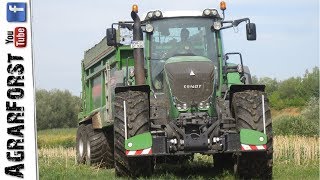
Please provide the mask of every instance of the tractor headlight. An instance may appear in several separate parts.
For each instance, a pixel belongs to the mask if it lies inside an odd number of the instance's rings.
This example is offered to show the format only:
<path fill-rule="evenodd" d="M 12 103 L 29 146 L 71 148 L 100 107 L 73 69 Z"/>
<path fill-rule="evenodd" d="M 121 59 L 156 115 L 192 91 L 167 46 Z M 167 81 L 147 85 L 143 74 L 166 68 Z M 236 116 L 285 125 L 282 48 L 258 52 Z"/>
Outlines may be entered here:
<path fill-rule="evenodd" d="M 153 16 L 153 12 L 148 12 L 147 16 L 148 18 L 152 18 Z"/>
<path fill-rule="evenodd" d="M 155 10 L 157 11 L 151 11 L 147 13 L 146 18 L 147 19 L 157 19 L 162 17 L 162 12 L 159 10 Z"/>
<path fill-rule="evenodd" d="M 205 16 L 209 16 L 211 13 L 210 9 L 205 9 L 203 12 L 203 13 Z"/>
<path fill-rule="evenodd" d="M 209 109 L 210 107 L 210 103 L 206 103 L 206 108 Z"/>
<path fill-rule="evenodd" d="M 157 9 L 154 13 L 154 15 L 156 18 L 160 18 L 162 16 L 162 12 L 158 10 Z"/>
<path fill-rule="evenodd" d="M 179 111 L 184 111 L 188 110 L 187 104 L 186 103 L 182 104 L 182 105 L 177 103 L 176 106 L 176 107 L 178 110 Z"/>
<path fill-rule="evenodd" d="M 222 23 L 219 21 L 215 21 L 213 25 L 214 30 L 220 30 L 222 27 Z"/>
<path fill-rule="evenodd" d="M 212 15 L 214 16 L 218 15 L 218 11 L 215 9 L 212 10 Z"/>
<path fill-rule="evenodd" d="M 185 102 L 182 107 L 185 111 L 187 108 L 187 104 Z"/>
<path fill-rule="evenodd" d="M 206 110 L 210 108 L 210 103 L 207 101 L 203 101 L 199 103 L 198 108 L 204 110 Z"/>
<path fill-rule="evenodd" d="M 210 16 L 219 17 L 218 11 L 215 9 L 205 9 L 203 12 L 203 16 Z"/>
<path fill-rule="evenodd" d="M 178 111 L 184 111 L 184 112 L 188 110 L 188 104 L 180 101 L 175 97 L 173 95 L 172 101 L 173 99 L 173 104 L 174 104 Z"/>
<path fill-rule="evenodd" d="M 204 103 L 202 102 L 199 103 L 199 108 L 202 109 L 204 108 Z"/>
<path fill-rule="evenodd" d="M 154 29 L 152 25 L 151 24 L 147 24 L 146 27 L 146 32 L 150 33 L 153 32 Z"/>

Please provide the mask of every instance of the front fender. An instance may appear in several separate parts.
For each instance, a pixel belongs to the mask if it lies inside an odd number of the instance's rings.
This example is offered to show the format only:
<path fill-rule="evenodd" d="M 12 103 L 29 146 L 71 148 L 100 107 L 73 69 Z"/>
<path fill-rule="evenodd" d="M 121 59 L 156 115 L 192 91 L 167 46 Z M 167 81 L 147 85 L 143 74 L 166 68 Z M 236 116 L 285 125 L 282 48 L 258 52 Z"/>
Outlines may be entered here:
<path fill-rule="evenodd" d="M 240 92 L 248 90 L 255 90 L 263 92 L 265 91 L 265 85 L 246 85 L 240 84 L 242 85 L 231 85 L 230 87 L 229 94 L 230 104 L 229 104 L 231 108 L 232 101 L 233 95 L 233 94 L 237 92 Z"/>

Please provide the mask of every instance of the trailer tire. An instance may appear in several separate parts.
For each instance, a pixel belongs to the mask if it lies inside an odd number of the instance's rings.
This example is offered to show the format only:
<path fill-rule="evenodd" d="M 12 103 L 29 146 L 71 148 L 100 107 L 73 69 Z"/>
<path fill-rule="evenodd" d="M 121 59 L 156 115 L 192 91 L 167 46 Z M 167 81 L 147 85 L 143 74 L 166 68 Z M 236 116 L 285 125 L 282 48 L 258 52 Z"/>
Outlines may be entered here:
<path fill-rule="evenodd" d="M 124 117 L 124 109 L 123 102 L 125 101 L 127 106 L 126 110 L 127 114 L 127 132 L 128 138 L 145 132 L 149 132 L 150 127 L 149 116 L 149 104 L 148 93 L 139 91 L 132 91 L 131 90 L 124 92 L 116 93 L 114 107 L 115 105 L 114 135 L 114 148 L 115 170 L 116 176 L 127 176 L 131 177 L 146 176 L 150 176 L 153 171 L 153 161 L 152 157 L 141 156 L 139 157 L 127 157 L 125 153 L 126 152 L 124 144 L 125 142 Z"/>
<path fill-rule="evenodd" d="M 86 156 L 86 164 L 96 166 L 108 168 L 113 168 L 114 166 L 113 149 L 113 132 L 112 128 L 108 127 L 103 129 L 93 129 L 92 124 L 87 124 L 86 127 L 86 133 L 88 138 L 87 140 L 86 147 L 87 151 Z"/>
<path fill-rule="evenodd" d="M 233 114 L 236 120 L 236 127 L 239 132 L 242 129 L 250 129 L 259 131 L 263 132 L 264 128 L 263 124 L 262 97 L 264 93 L 265 110 L 265 117 L 266 121 L 265 123 L 266 127 L 267 141 L 267 151 L 263 152 L 244 152 L 236 158 L 234 169 L 235 170 L 235 174 L 241 178 L 247 179 L 251 178 L 266 179 L 272 179 L 273 147 L 273 143 L 272 126 L 271 115 L 268 100 L 264 92 L 253 90 L 246 90 L 248 91 L 238 92 L 233 94 L 232 110 Z"/>
<path fill-rule="evenodd" d="M 77 131 L 76 140 L 76 160 L 78 164 L 84 164 L 86 160 L 86 147 L 87 139 L 86 128 L 84 124 L 82 124 L 78 127 Z"/>

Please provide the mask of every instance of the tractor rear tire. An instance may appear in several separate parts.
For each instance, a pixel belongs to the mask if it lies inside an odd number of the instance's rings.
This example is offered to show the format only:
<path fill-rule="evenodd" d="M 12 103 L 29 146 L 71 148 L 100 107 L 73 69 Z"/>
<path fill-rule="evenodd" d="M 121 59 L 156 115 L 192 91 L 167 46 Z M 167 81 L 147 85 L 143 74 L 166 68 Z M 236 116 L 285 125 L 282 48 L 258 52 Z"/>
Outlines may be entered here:
<path fill-rule="evenodd" d="M 92 124 L 88 124 L 87 126 L 86 124 L 86 133 L 88 137 L 86 145 L 87 150 L 86 157 L 86 161 L 87 165 L 93 165 L 101 167 L 112 168 L 114 167 L 113 146 L 113 129 L 109 127 L 102 129 L 93 129 Z"/>
<path fill-rule="evenodd" d="M 248 90 L 246 91 L 234 93 L 233 97 L 232 106 L 233 114 L 236 120 L 236 127 L 239 132 L 242 129 L 249 129 L 256 130 L 262 132 L 264 131 L 263 120 L 263 113 L 265 113 L 265 120 L 267 139 L 267 150 L 264 152 L 243 152 L 241 155 L 237 156 L 234 168 L 236 175 L 242 178 L 247 179 L 251 178 L 266 179 L 272 179 L 273 147 L 273 143 L 272 126 L 271 115 L 268 100 L 264 92 L 253 90 Z M 264 95 L 265 112 L 262 111 L 262 95 Z"/>
<path fill-rule="evenodd" d="M 115 106 L 114 135 L 114 148 L 115 170 L 116 176 L 127 176 L 131 177 L 146 176 L 150 176 L 153 171 L 153 158 L 144 156 L 136 157 L 126 157 L 125 140 L 124 106 L 124 102 L 126 103 L 127 123 L 127 138 L 129 138 L 142 133 L 149 132 L 150 127 L 149 114 L 149 101 L 147 92 L 135 91 L 130 91 L 122 92 L 116 94 L 114 106 Z"/>
<path fill-rule="evenodd" d="M 87 137 L 85 124 L 81 124 L 78 128 L 77 130 L 76 141 L 76 160 L 78 164 L 84 164 L 86 160 L 86 146 L 85 146 L 87 142 Z"/>

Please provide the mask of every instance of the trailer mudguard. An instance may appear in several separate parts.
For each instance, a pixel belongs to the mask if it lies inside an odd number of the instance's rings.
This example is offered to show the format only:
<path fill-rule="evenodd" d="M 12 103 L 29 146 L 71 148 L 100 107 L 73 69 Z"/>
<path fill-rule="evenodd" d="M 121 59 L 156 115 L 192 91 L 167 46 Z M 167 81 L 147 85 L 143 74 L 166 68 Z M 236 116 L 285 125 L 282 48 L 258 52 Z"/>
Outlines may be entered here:
<path fill-rule="evenodd" d="M 102 128 L 102 124 L 101 117 L 100 109 L 95 111 L 94 111 L 88 116 L 81 120 L 78 124 L 78 125 L 85 124 L 92 124 L 93 129 L 100 129 Z"/>

